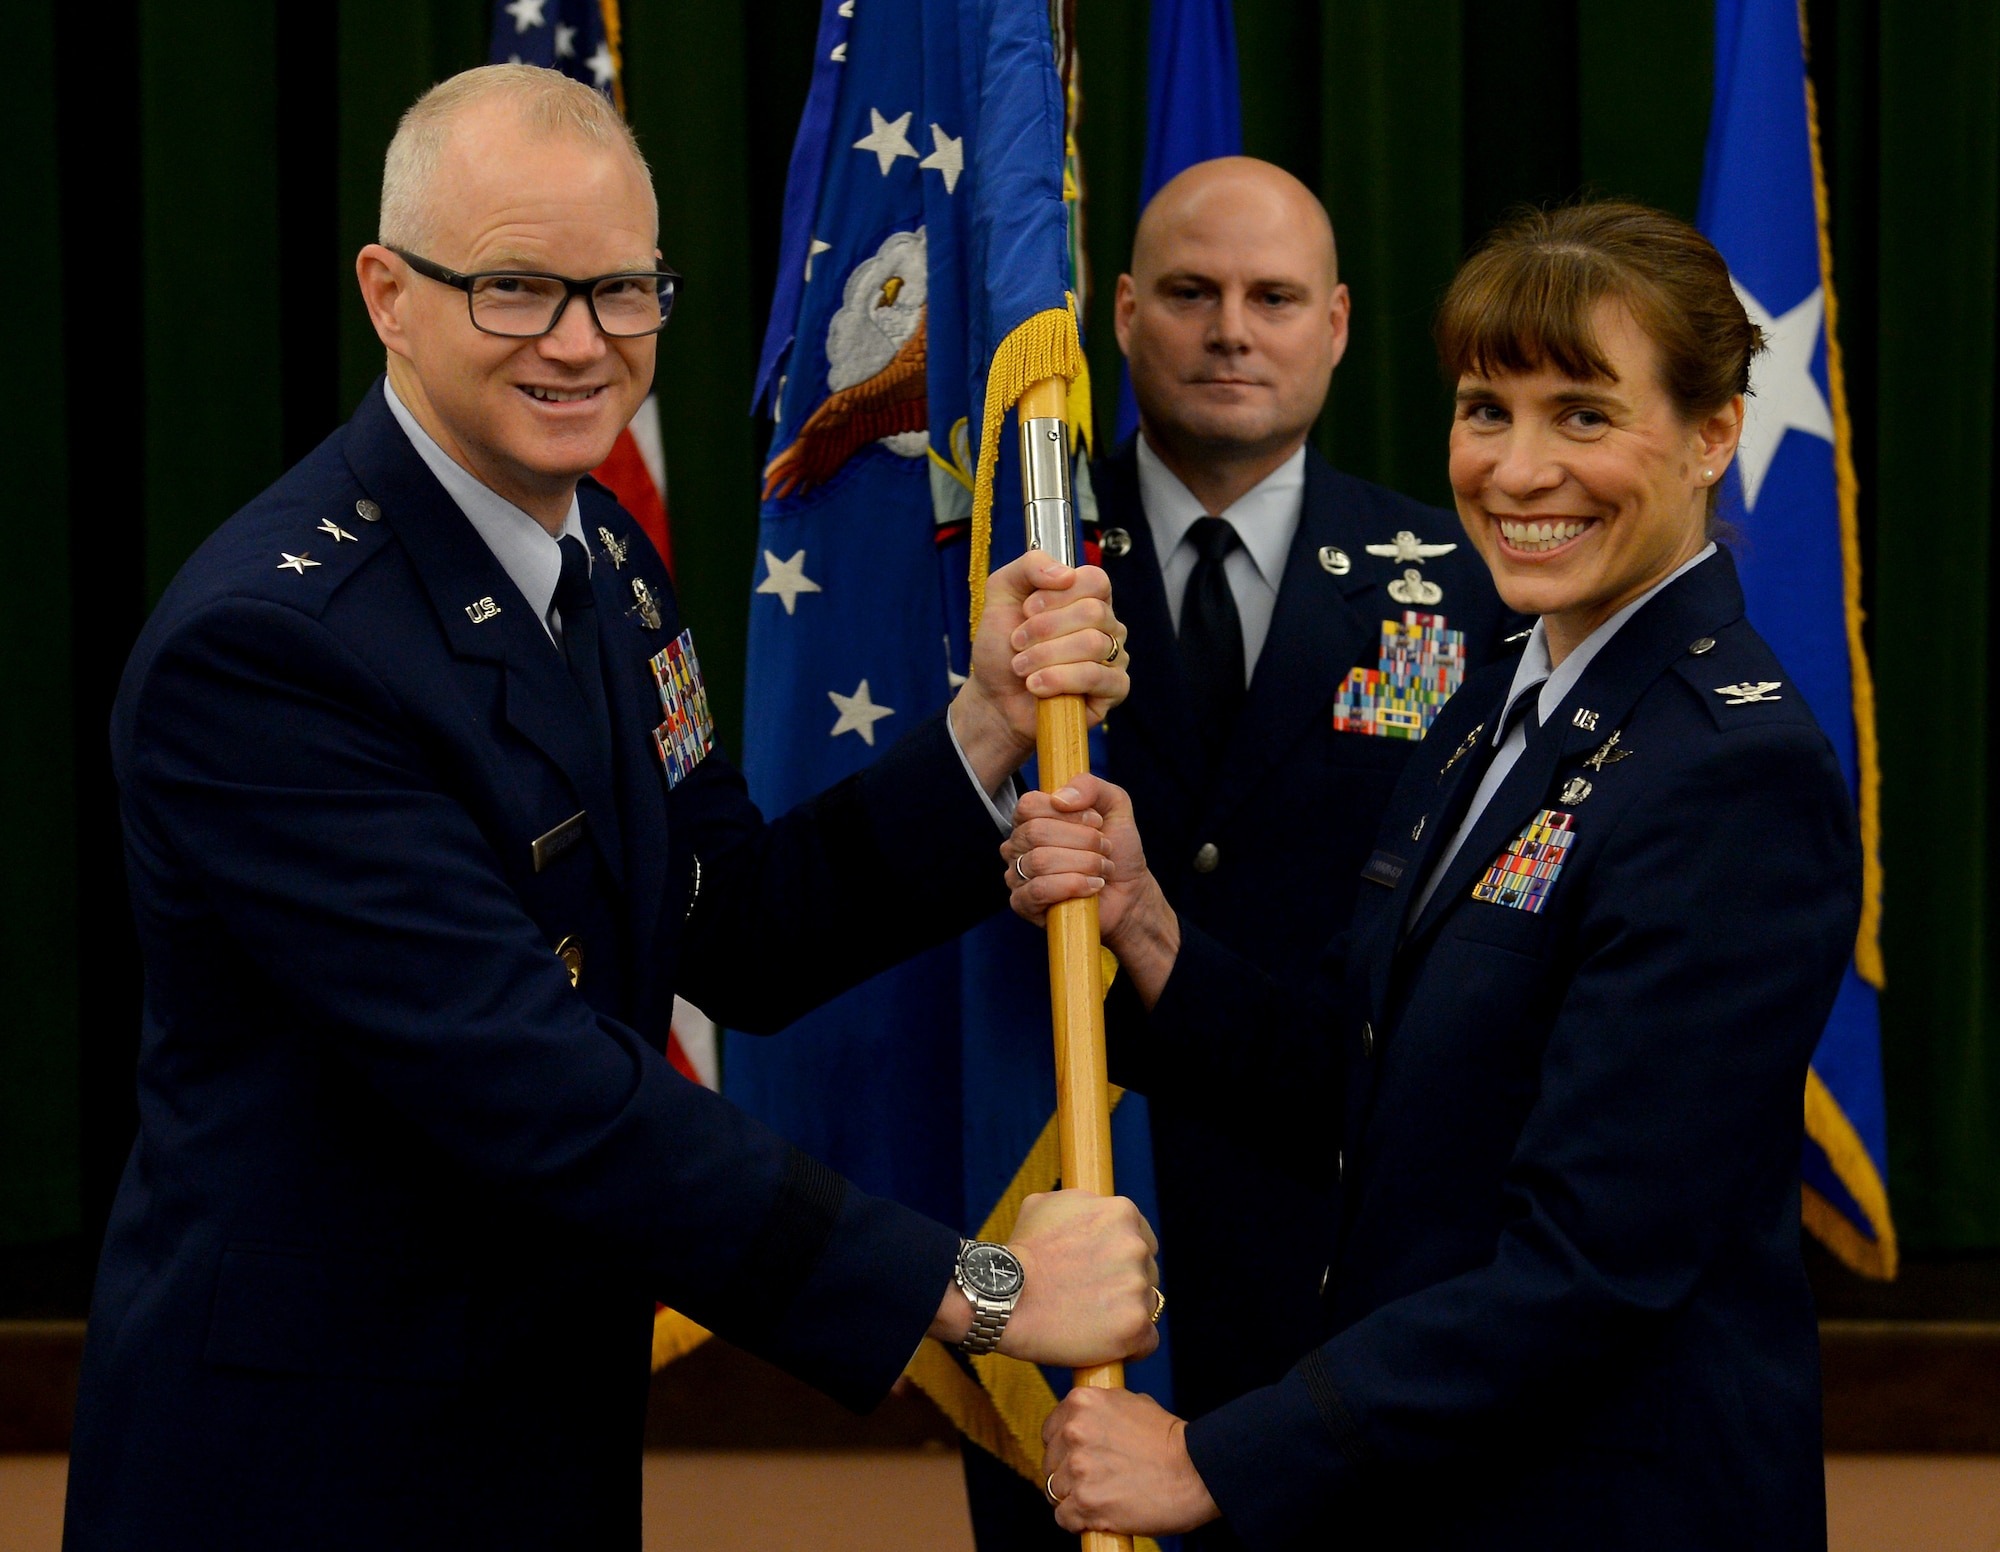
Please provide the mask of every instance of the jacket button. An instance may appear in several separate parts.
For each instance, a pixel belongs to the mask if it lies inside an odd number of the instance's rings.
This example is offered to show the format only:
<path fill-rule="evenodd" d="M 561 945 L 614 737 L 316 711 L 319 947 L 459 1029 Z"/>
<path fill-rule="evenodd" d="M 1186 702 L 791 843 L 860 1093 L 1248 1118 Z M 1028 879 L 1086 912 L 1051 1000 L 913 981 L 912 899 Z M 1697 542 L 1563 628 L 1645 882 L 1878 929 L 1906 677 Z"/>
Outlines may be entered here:
<path fill-rule="evenodd" d="M 1330 1285 L 1331 1269 L 1330 1263 L 1323 1269 L 1318 1286 L 1319 1297 L 1324 1301 Z"/>
<path fill-rule="evenodd" d="M 1192 865 L 1197 873 L 1206 875 L 1215 871 L 1219 864 L 1219 849 L 1213 842 L 1202 844 L 1194 854 Z"/>
<path fill-rule="evenodd" d="M 1376 1042 L 1371 1022 L 1364 1021 L 1361 1032 L 1361 1048 L 1363 1059 L 1372 1058 Z"/>
<path fill-rule="evenodd" d="M 1345 1167 L 1344 1150 L 1337 1150 L 1335 1157 L 1335 1184 L 1344 1184 Z"/>

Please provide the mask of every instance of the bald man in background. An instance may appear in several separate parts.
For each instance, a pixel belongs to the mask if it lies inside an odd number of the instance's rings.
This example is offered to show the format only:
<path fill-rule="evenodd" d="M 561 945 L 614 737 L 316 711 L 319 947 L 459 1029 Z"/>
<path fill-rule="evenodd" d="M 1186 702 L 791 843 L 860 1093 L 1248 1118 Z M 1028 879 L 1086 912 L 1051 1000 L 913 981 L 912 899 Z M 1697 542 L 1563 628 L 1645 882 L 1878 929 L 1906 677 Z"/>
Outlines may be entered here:
<path fill-rule="evenodd" d="M 1223 158 L 1192 167 L 1163 187 L 1141 216 L 1130 273 L 1118 278 L 1115 323 L 1139 409 L 1140 433 L 1094 467 L 1095 542 L 1130 634 L 1132 695 L 1108 724 L 1111 778 L 1131 792 L 1153 866 L 1177 911 L 1265 968 L 1308 962 L 1346 922 L 1387 797 L 1445 694 L 1527 623 L 1507 614 L 1453 515 L 1334 469 L 1307 442 L 1347 344 L 1351 306 L 1327 213 L 1309 189 L 1282 169 L 1250 158 Z M 1193 1108 L 1156 1101 L 1151 1108 L 1177 1407 L 1190 1418 L 1278 1377 L 1322 1339 L 1323 1246 L 1337 1241 L 1329 1190 L 1343 1163 L 1330 1149 L 1318 1180 L 1283 1172 Z M 1142 1053 L 1116 1052 L 1122 1082 L 1144 1091 Z M 1202 1549 L 1237 1545 L 1225 1524 L 1188 1538 Z"/>

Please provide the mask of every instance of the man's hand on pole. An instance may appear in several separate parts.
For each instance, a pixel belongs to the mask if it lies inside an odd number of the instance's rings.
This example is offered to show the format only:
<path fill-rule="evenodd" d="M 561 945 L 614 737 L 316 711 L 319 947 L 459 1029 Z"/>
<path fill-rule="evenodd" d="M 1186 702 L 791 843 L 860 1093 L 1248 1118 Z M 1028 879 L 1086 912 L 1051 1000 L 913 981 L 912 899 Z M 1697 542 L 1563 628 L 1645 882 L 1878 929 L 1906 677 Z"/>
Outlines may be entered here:
<path fill-rule="evenodd" d="M 1156 1536 L 1186 1532 L 1218 1518 L 1220 1512 L 1192 1462 L 1185 1445 L 1185 1424 L 1142 1393 L 1081 1388 L 1071 1391 L 1043 1425 L 1045 1483 L 1060 1527 L 1073 1533 L 1093 1531 Z"/>
<path fill-rule="evenodd" d="M 954 700 L 951 710 L 953 731 L 979 779 L 992 791 L 1035 751 L 1037 700 L 1068 694 L 1082 695 L 1092 725 L 1129 692 L 1124 628 L 1112 610 L 1109 579 L 1099 567 L 1064 567 L 1038 551 L 1031 551 L 990 575 L 980 628 L 971 651 L 971 675 Z"/>

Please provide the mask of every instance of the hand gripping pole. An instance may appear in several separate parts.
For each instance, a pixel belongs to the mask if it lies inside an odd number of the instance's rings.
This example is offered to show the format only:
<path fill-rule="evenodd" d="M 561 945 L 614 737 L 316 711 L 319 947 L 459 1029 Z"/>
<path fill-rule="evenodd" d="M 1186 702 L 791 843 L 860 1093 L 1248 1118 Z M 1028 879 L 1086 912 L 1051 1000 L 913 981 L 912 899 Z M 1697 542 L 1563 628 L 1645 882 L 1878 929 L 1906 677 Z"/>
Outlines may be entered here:
<path fill-rule="evenodd" d="M 1103 1014 L 1104 985 L 1096 898 L 1063 901 L 1048 911 L 1047 930 L 1054 1030 L 1059 1158 L 1062 1184 L 1106 1196 L 1114 1194 L 1109 1098 Z M 1029 387 L 1018 403 L 1027 545 L 1071 567 L 1077 563 L 1066 413 L 1067 382 L 1056 376 Z M 1038 702 L 1038 756 L 1041 790 L 1052 793 L 1089 768 L 1086 707 L 1082 696 L 1066 695 Z M 1123 1364 L 1114 1363 L 1073 1371 L 1076 1385 L 1097 1388 L 1123 1388 Z M 1083 1552 L 1132 1552 L 1130 1537 L 1087 1531 L 1082 1538 Z"/>

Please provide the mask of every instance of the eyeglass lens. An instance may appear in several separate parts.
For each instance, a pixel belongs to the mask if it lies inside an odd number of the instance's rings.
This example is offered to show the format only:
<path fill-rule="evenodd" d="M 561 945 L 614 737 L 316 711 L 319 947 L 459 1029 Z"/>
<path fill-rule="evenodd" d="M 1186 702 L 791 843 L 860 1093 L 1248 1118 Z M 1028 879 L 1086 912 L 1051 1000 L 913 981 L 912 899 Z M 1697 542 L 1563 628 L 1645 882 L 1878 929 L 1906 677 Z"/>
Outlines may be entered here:
<path fill-rule="evenodd" d="M 568 293 L 562 282 L 546 277 L 508 274 L 477 277 L 469 292 L 473 322 L 485 332 L 518 337 L 534 337 L 549 332 Z M 590 296 L 600 326 L 607 335 L 618 337 L 644 336 L 658 331 L 664 323 L 673 298 L 672 282 L 652 275 L 610 276 L 595 285 Z"/>

